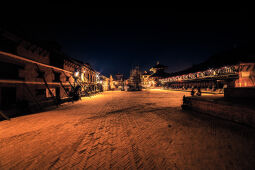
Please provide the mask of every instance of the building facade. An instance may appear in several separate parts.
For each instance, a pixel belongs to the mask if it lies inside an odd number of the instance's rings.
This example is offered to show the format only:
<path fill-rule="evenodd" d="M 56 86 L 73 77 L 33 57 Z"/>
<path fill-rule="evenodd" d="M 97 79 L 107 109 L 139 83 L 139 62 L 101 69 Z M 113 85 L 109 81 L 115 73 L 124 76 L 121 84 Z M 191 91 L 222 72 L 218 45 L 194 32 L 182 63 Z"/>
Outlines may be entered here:
<path fill-rule="evenodd" d="M 41 44 L 32 42 L 11 33 L 5 30 L 0 30 L 0 41 L 1 39 L 0 48 L 0 110 L 6 110 L 20 107 L 21 110 L 26 108 L 37 109 L 43 108 L 43 107 L 52 103 L 58 105 L 64 100 L 70 98 L 75 91 L 81 95 L 88 95 L 99 91 L 100 80 L 99 73 L 94 70 L 90 65 L 74 59 L 65 55 L 60 51 L 56 49 L 43 46 Z"/>
<path fill-rule="evenodd" d="M 239 67 L 239 77 L 235 82 L 235 87 L 255 87 L 255 63 L 241 63 Z"/>
<path fill-rule="evenodd" d="M 179 74 L 171 76 L 167 78 L 161 79 L 160 80 L 164 85 L 166 88 L 181 89 L 193 89 L 200 88 L 201 90 L 215 92 L 223 93 L 224 92 L 224 88 L 247 87 L 255 87 L 255 72 L 254 63 L 239 63 L 241 64 L 237 64 L 229 66 L 225 66 L 218 68 L 210 69 L 193 73 L 183 74 Z"/>
<path fill-rule="evenodd" d="M 167 66 L 160 64 L 159 61 L 152 67 L 151 67 L 149 71 L 144 71 L 143 75 L 142 73 L 141 76 L 141 84 L 143 88 L 153 88 L 162 86 L 161 81 L 158 81 L 161 79 L 169 76 L 169 74 L 165 72 L 165 70 L 167 67 Z"/>
<path fill-rule="evenodd" d="M 124 88 L 124 81 L 123 74 L 118 73 L 118 74 L 115 75 L 115 79 L 114 82 L 115 88 L 119 90 L 123 90 Z"/>
<path fill-rule="evenodd" d="M 108 91 L 110 88 L 110 82 L 109 78 L 103 75 L 100 75 L 100 84 L 102 84 L 103 91 Z"/>

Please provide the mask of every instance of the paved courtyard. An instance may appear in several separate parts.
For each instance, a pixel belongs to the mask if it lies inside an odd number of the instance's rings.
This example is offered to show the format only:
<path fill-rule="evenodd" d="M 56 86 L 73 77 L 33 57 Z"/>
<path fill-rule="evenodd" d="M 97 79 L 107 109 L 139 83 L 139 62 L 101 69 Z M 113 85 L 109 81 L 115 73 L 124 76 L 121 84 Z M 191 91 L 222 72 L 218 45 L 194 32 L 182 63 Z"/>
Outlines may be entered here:
<path fill-rule="evenodd" d="M 84 98 L 80 101 L 75 103 L 67 103 L 54 110 L 15 118 L 10 121 L 0 121 L 0 169 L 117 169 L 247 169 L 255 169 L 255 130 L 250 128 L 241 126 L 230 122 L 191 112 L 181 111 L 180 107 L 183 95 L 188 95 L 188 93 L 171 91 L 155 90 L 149 90 L 140 92 L 108 92 L 89 98 Z"/>

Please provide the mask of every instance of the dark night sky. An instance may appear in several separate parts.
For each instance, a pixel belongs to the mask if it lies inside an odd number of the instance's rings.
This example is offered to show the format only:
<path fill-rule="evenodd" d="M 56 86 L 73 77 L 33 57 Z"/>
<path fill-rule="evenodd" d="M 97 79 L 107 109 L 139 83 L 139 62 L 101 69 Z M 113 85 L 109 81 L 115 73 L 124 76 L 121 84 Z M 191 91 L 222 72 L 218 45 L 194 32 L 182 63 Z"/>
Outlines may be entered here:
<path fill-rule="evenodd" d="M 236 45 L 247 41 L 254 40 L 255 36 L 254 18 L 250 13 L 246 13 L 245 10 L 233 12 L 179 12 L 164 8 L 162 9 L 84 9 L 85 12 L 68 14 L 59 16 L 60 18 L 55 17 L 53 22 L 34 24 L 21 24 L 20 26 L 36 39 L 49 40 L 54 40 L 58 42 L 66 53 L 71 56 L 85 62 L 89 62 L 95 69 L 104 74 L 114 74 L 118 72 L 128 75 L 132 66 L 138 65 L 143 69 L 147 69 L 153 65 L 158 61 L 162 64 L 169 66 L 168 72 L 179 71 L 188 67 L 193 64 L 197 64 L 205 60 L 212 55 L 223 50 L 229 49 Z"/>

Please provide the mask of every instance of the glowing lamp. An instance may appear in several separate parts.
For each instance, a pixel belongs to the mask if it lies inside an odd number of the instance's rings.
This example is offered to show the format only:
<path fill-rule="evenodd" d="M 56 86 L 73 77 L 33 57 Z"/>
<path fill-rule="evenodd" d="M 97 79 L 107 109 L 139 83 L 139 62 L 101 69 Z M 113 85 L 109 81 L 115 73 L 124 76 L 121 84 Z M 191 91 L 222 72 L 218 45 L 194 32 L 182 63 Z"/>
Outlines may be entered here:
<path fill-rule="evenodd" d="M 79 76 L 79 72 L 77 70 L 74 74 L 74 77 L 78 77 Z"/>
<path fill-rule="evenodd" d="M 84 81 L 84 73 L 82 73 L 81 76 L 81 80 Z"/>

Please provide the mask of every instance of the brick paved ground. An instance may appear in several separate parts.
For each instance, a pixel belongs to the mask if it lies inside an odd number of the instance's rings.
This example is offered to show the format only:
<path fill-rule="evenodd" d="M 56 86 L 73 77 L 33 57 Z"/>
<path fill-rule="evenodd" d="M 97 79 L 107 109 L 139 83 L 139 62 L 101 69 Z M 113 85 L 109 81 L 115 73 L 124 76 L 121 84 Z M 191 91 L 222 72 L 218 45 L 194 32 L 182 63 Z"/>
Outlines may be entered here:
<path fill-rule="evenodd" d="M 90 98 L 84 98 L 83 100 L 73 104 L 66 104 L 55 110 L 42 113 L 24 116 L 12 119 L 11 121 L 4 121 L 0 122 L 0 169 L 93 169 L 97 168 L 106 169 L 179 169 L 253 169 L 255 164 L 255 131 L 249 128 L 234 124 L 230 122 L 188 112 L 181 111 L 180 106 L 183 95 L 188 93 L 157 90 L 134 92 L 109 92 Z"/>

